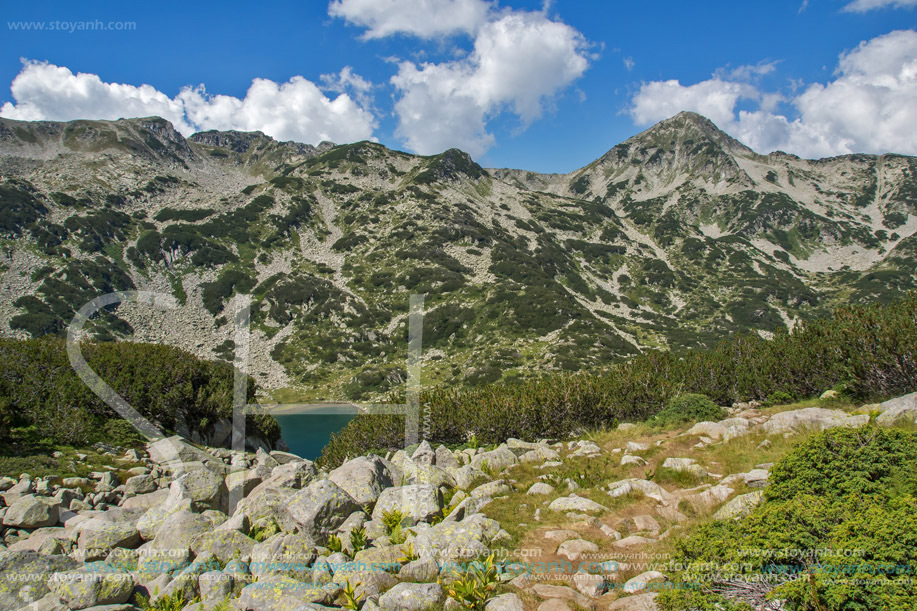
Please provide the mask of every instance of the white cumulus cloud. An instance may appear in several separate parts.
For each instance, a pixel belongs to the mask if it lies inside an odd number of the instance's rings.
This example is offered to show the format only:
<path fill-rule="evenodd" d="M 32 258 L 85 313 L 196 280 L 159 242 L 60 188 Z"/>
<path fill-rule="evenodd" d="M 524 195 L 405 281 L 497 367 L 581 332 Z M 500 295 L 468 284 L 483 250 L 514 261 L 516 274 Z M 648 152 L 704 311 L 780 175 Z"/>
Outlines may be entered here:
<path fill-rule="evenodd" d="M 400 95 L 394 107 L 399 120 L 396 134 L 410 149 L 423 154 L 433 154 L 451 147 L 459 147 L 474 155 L 481 155 L 495 143 L 494 136 L 487 131 L 488 120 L 507 110 L 517 115 L 525 126 L 540 117 L 548 104 L 558 93 L 583 74 L 588 67 L 587 42 L 577 30 L 559 21 L 552 21 L 540 12 L 508 12 L 483 25 L 477 32 L 473 50 L 468 57 L 453 61 L 418 65 L 408 61 L 400 63 L 398 73 L 390 79 Z"/>
<path fill-rule="evenodd" d="M 329 4 L 328 11 L 331 16 L 343 18 L 351 24 L 367 28 L 363 38 L 380 38 L 396 34 L 414 35 L 423 38 L 431 38 L 459 33 L 473 34 L 487 19 L 492 7 L 492 3 L 481 0 L 334 0 Z"/>
<path fill-rule="evenodd" d="M 294 140 L 313 144 L 325 140 L 348 142 L 371 138 L 377 122 L 372 114 L 344 92 L 331 99 L 314 83 L 299 75 L 283 84 L 264 79 L 255 79 L 243 99 L 225 95 L 209 95 L 203 86 L 183 88 L 174 99 L 148 85 L 138 86 L 103 82 L 96 74 L 74 74 L 67 68 L 41 62 L 28 61 L 12 83 L 11 90 L 14 102 L 7 102 L 0 109 L 0 116 L 13 119 L 32 120 L 114 119 L 158 115 L 172 122 L 179 131 L 186 135 L 202 130 L 217 129 L 258 130 L 280 140 Z M 364 87 L 365 81 L 346 68 L 340 75 L 340 80 L 353 88 Z"/>
<path fill-rule="evenodd" d="M 717 77 L 692 85 L 683 85 L 676 81 L 645 82 L 633 99 L 629 112 L 637 124 L 649 124 L 669 117 L 682 110 L 691 110 L 704 114 L 732 135 L 762 153 L 779 149 L 806 157 L 821 157 L 859 152 L 866 153 L 893 152 L 917 155 L 917 139 L 912 138 L 917 120 L 917 32 L 903 29 L 861 43 L 857 48 L 841 55 L 833 80 L 801 87 L 788 101 L 795 111 L 793 120 L 774 111 L 782 97 L 779 93 L 761 91 L 754 86 Z M 758 103 L 758 109 L 735 111 L 740 98 Z"/>
<path fill-rule="evenodd" d="M 184 109 L 181 102 L 171 98 L 149 85 L 137 86 L 104 82 L 95 74 L 80 73 L 75 75 L 67 68 L 41 62 L 27 61 L 12 83 L 11 90 L 15 103 L 7 102 L 0 109 L 0 116 L 12 119 L 28 120 L 115 119 L 125 117 L 139 117 L 157 115 L 170 120 L 181 132 L 193 131 L 184 118 Z"/>
<path fill-rule="evenodd" d="M 844 6 L 844 12 L 851 12 L 864 13 L 873 10 L 887 8 L 914 8 L 917 4 L 917 0 L 855 0 Z"/>
<path fill-rule="evenodd" d="M 692 85 L 684 86 L 678 80 L 658 81 L 644 83 L 632 100 L 631 115 L 638 124 L 650 124 L 672 116 L 682 111 L 694 111 L 707 117 L 718 124 L 727 124 L 733 120 L 737 102 L 741 99 L 756 99 L 759 95 L 756 88 L 748 84 L 715 78 Z"/>

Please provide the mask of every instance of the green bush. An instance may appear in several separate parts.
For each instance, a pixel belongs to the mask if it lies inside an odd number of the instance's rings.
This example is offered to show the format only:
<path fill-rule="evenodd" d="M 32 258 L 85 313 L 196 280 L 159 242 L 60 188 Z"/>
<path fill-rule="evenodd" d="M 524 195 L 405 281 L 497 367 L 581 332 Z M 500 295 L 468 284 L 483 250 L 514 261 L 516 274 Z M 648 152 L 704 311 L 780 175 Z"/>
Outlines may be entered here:
<path fill-rule="evenodd" d="M 123 342 L 119 343 L 83 343 L 82 352 L 88 364 L 99 376 L 144 417 L 169 433 L 187 427 L 189 432 L 207 433 L 205 423 L 232 417 L 234 369 L 227 364 L 205 361 L 179 349 L 166 346 Z M 47 439 L 54 443 L 74 446 L 103 441 L 127 446 L 136 439 L 128 424 L 82 382 L 71 367 L 63 340 L 44 338 L 39 340 L 0 339 L 0 395 L 6 406 L 0 405 L 0 415 L 9 414 L 11 427 L 39 427 Z M 250 432 L 274 443 L 280 438 L 279 424 L 270 416 L 252 416 L 249 420 Z M 254 381 L 249 379 L 248 395 L 253 398 L 255 391 Z"/>
<path fill-rule="evenodd" d="M 256 284 L 256 279 L 242 271 L 226 268 L 214 282 L 202 283 L 202 298 L 205 308 L 215 316 L 224 310 L 223 301 L 230 298 L 235 292 L 244 293 L 254 288 Z"/>
<path fill-rule="evenodd" d="M 194 222 L 202 220 L 214 214 L 215 210 L 207 208 L 203 209 L 176 209 L 167 207 L 160 210 L 154 217 L 154 219 L 161 222 L 174 221 Z"/>
<path fill-rule="evenodd" d="M 711 401 L 709 397 L 701 394 L 690 394 L 680 395 L 670 400 L 666 405 L 654 418 L 655 423 L 664 426 L 692 422 L 721 420 L 727 416 L 725 410 Z"/>
<path fill-rule="evenodd" d="M 142 446 L 147 440 L 136 429 L 130 422 L 122 419 L 111 419 L 106 421 L 103 426 L 103 437 L 106 443 L 117 446 L 130 448 Z"/>
<path fill-rule="evenodd" d="M 794 397 L 789 393 L 782 391 L 775 391 L 767 396 L 765 403 L 768 405 L 774 405 L 789 404 L 794 401 Z"/>
<path fill-rule="evenodd" d="M 8 437 L 10 430 L 10 425 L 12 421 L 12 415 L 10 407 L 10 399 L 6 397 L 0 397 L 0 439 L 4 439 Z"/>
<path fill-rule="evenodd" d="M 795 448 L 773 467 L 764 502 L 742 521 L 708 522 L 677 543 L 675 562 L 686 566 L 686 572 L 678 580 L 706 591 L 725 585 L 726 577 L 700 567 L 737 563 L 738 576 L 762 578 L 771 599 L 783 599 L 786 610 L 822 609 L 827 610 L 917 609 L 917 594 L 910 584 L 897 580 L 899 570 L 913 570 L 917 563 L 917 432 L 882 429 L 869 425 L 858 429 L 835 429 L 815 435 Z M 662 610 L 684 609 L 690 600 L 685 592 L 667 592 L 658 599 Z"/>

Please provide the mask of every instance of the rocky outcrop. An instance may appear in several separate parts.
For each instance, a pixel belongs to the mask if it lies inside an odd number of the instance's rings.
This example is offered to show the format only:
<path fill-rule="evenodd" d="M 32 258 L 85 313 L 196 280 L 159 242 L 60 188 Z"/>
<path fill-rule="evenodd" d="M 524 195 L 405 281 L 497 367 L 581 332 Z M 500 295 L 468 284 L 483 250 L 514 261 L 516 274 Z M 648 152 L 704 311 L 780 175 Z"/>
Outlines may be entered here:
<path fill-rule="evenodd" d="M 865 424 L 869 421 L 869 415 L 849 415 L 842 411 L 813 407 L 778 413 L 771 417 L 763 426 L 764 431 L 769 434 L 786 434 L 806 430 L 820 431 L 836 427 L 856 428 Z"/>
<path fill-rule="evenodd" d="M 912 393 L 907 395 L 890 400 L 880 404 L 879 409 L 881 412 L 876 419 L 877 423 L 883 426 L 891 426 L 897 423 L 906 422 L 917 423 L 917 393 Z"/>
<path fill-rule="evenodd" d="M 154 601 L 173 594 L 203 600 L 185 611 L 202 611 L 227 599 L 234 608 L 258 610 L 321 609 L 342 604 L 342 591 L 352 588 L 363 601 L 362 611 L 455 609 L 446 587 L 461 574 L 463 563 L 487 556 L 513 538 L 490 514 L 487 506 L 535 505 L 534 521 L 527 532 L 541 537 L 545 554 L 576 566 L 565 586 L 542 583 L 508 561 L 498 578 L 500 594 L 485 604 L 490 611 L 519 611 L 524 607 L 517 587 L 541 609 L 605 608 L 653 610 L 657 591 L 667 587 L 665 572 L 641 572 L 616 558 L 634 556 L 677 532 L 690 519 L 741 520 L 761 504 L 771 477 L 771 462 L 723 476 L 711 473 L 721 455 L 702 453 L 719 443 L 746 443 L 723 432 L 740 431 L 743 436 L 849 426 L 864 419 L 839 410 L 792 410 L 768 416 L 760 410 L 739 407 L 727 419 L 678 434 L 668 432 L 606 448 L 592 441 L 538 442 L 511 440 L 492 449 L 455 451 L 426 444 L 385 457 L 358 457 L 329 472 L 285 452 L 240 453 L 200 447 L 180 438 L 155 442 L 148 453 L 134 451 L 123 485 L 117 475 L 126 469 L 101 469 L 84 478 L 19 477 L 1 479 L 0 611 L 132 608 L 134 592 L 148 592 Z M 595 464 L 622 473 L 616 457 L 641 455 L 646 475 L 593 484 L 578 467 Z M 886 405 L 883 413 L 907 413 L 912 397 Z M 697 486 L 682 489 L 683 473 L 697 477 Z M 710 439 L 695 448 L 685 434 Z M 234 493 L 244 498 L 232 507 L 228 501 Z"/>

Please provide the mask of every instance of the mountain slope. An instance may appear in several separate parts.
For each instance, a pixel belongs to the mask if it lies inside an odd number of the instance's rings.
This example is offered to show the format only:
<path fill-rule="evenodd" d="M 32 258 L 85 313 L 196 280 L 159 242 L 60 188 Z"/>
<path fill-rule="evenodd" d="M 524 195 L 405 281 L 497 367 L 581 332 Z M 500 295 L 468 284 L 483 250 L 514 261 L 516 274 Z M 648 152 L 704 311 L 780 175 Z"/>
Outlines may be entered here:
<path fill-rule="evenodd" d="M 424 383 L 480 383 L 525 376 L 537 370 L 597 368 L 648 347 L 709 345 L 736 331 L 772 332 L 850 301 L 888 300 L 917 286 L 917 160 L 909 157 L 856 155 L 809 162 L 783 153 L 759 156 L 698 115 L 684 112 L 611 149 L 605 156 L 569 175 L 543 175 L 516 170 L 485 170 L 458 149 L 430 157 L 409 155 L 367 142 L 340 146 L 279 143 L 259 133 L 205 132 L 184 140 L 164 119 L 25 123 L 0 119 L 0 266 L 0 333 L 19 336 L 62 333 L 77 308 L 102 292 L 133 288 L 173 293 L 183 304 L 166 314 L 124 304 L 93 323 L 99 337 L 166 341 L 206 357 L 232 358 L 232 317 L 241 293 L 253 295 L 253 371 L 266 388 L 295 387 L 298 396 L 367 398 L 399 385 L 405 376 L 407 296 L 425 292 Z"/>

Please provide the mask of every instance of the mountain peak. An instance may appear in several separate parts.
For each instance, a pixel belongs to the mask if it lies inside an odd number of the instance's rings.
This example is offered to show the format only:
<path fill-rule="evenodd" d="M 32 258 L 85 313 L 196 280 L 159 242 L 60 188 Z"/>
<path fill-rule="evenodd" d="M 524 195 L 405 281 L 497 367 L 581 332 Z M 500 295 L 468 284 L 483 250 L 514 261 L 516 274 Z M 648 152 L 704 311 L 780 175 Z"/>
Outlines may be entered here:
<path fill-rule="evenodd" d="M 479 164 L 477 164 L 468 153 L 456 148 L 451 148 L 440 154 L 432 157 L 427 169 L 417 176 L 415 180 L 420 182 L 449 181 L 459 180 L 461 176 L 476 180 L 488 174 Z"/>
<path fill-rule="evenodd" d="M 714 144 L 727 152 L 745 154 L 754 154 L 751 149 L 722 130 L 712 121 L 706 117 L 697 113 L 689 111 L 682 111 L 676 115 L 660 122 L 630 139 L 626 142 L 638 141 L 656 145 L 671 146 L 683 141 L 691 141 L 696 145 L 703 141 Z"/>

